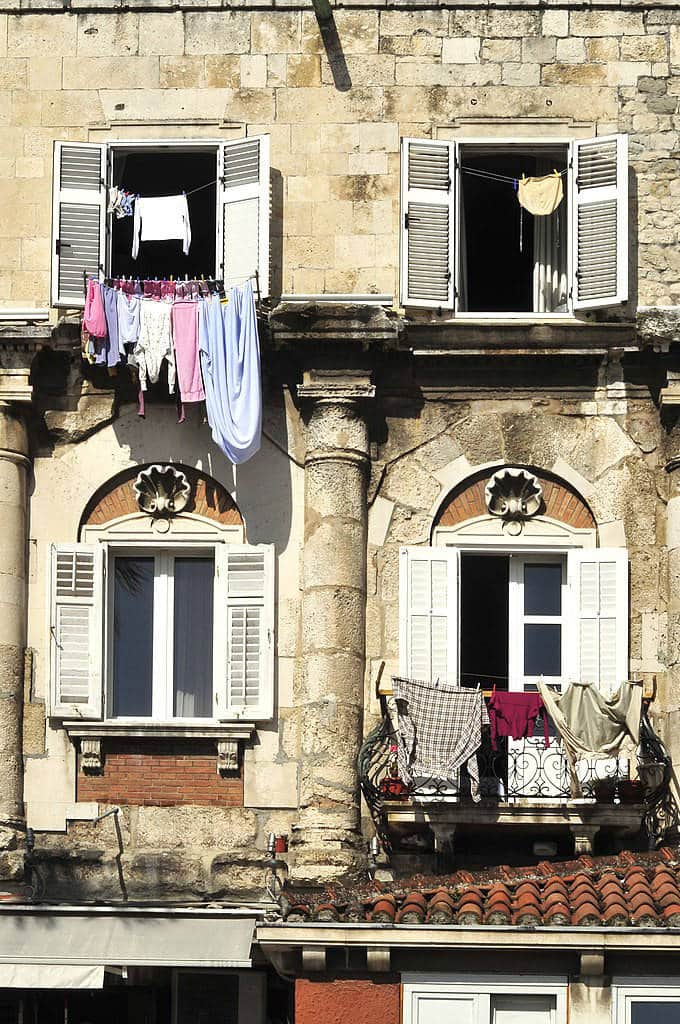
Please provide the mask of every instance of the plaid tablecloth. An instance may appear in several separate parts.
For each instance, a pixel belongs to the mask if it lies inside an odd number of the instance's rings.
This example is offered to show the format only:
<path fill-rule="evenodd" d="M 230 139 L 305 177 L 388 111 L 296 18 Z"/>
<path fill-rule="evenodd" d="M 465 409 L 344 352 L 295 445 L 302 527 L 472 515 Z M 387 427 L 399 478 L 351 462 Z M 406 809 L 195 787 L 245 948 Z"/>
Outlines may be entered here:
<path fill-rule="evenodd" d="M 453 687 L 444 683 L 434 683 L 393 676 L 393 694 L 397 701 L 398 729 L 397 761 L 402 779 L 408 783 L 418 778 L 446 781 L 457 787 L 457 770 L 466 763 L 470 779 L 472 800 L 480 801 L 479 786 L 479 768 L 476 755 L 481 743 L 481 727 L 490 723 L 481 690 Z"/>

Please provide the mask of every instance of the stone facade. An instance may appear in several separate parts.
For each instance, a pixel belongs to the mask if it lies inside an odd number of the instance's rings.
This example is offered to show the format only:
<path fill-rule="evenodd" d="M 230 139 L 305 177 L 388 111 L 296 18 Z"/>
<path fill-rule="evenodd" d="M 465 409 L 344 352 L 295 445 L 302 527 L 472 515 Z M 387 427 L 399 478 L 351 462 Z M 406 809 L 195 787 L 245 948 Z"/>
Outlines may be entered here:
<path fill-rule="evenodd" d="M 269 832 L 289 834 L 291 875 L 314 883 L 363 868 L 372 827 L 359 800 L 357 758 L 362 740 L 381 717 L 376 682 L 399 670 L 399 547 L 429 543 L 443 509 L 463 480 L 504 465 L 528 466 L 580 501 L 576 526 L 596 529 L 599 545 L 627 549 L 630 561 L 630 672 L 657 689 L 651 712 L 678 765 L 680 558 L 679 431 L 675 420 L 678 316 L 663 308 L 680 305 L 680 88 L 680 15 L 674 6 L 483 4 L 437 9 L 348 5 L 334 11 L 333 31 L 321 32 L 313 11 L 294 5 L 225 7 L 148 3 L 140 11 L 46 1 L 0 12 L 0 305 L 4 308 L 49 305 L 53 141 L 237 137 L 269 133 L 273 182 L 271 310 L 260 309 L 265 391 L 263 448 L 252 461 L 234 468 L 215 445 L 198 409 L 179 427 L 170 404 L 153 403 L 140 421 L 129 382 L 81 367 L 76 325 L 67 315 L 57 328 L 0 326 L 0 503 L 8 528 L 0 541 L 0 725 L 0 805 L 8 828 L 0 873 L 10 881 L 22 872 L 16 837 L 25 806 L 43 882 L 51 897 L 117 896 L 123 876 L 129 895 L 186 898 L 263 896 Z M 214 480 L 225 498 L 219 514 L 197 502 L 196 514 L 243 530 L 249 544 L 274 544 L 276 552 L 276 715 L 240 743 L 238 772 L 220 791 L 212 739 L 198 755 L 195 799 L 186 778 L 171 805 L 181 747 L 172 748 L 170 781 L 153 806 L 134 787 L 152 775 L 114 751 L 102 777 L 83 778 L 76 743 L 49 714 L 48 559 L 50 544 L 76 542 L 83 523 L 100 525 L 132 509 L 129 482 L 139 465 L 173 462 Z M 400 138 L 506 137 L 517 133 L 534 139 L 628 133 L 630 142 L 632 302 L 599 324 L 454 324 L 429 311 L 415 317 L 378 306 L 275 305 L 281 293 L 398 294 Z M 110 820 L 97 821 L 101 809 L 119 802 L 122 851 Z M 393 1017 L 388 984 L 377 996 L 385 1021 Z"/>

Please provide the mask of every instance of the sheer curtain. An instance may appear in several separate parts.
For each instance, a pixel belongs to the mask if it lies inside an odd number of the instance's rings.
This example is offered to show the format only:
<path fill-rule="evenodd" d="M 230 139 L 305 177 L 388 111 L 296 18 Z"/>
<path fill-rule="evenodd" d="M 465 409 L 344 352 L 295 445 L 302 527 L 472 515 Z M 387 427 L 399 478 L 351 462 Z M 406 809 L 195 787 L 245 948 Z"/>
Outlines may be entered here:
<path fill-rule="evenodd" d="M 567 311 L 567 206 L 565 189 L 565 196 L 555 212 L 547 216 L 535 216 L 534 221 L 533 309 L 535 313 Z M 536 176 L 541 176 L 552 172 L 555 164 L 546 159 L 537 160 Z"/>
<path fill-rule="evenodd" d="M 208 558 L 175 557 L 174 562 L 174 654 L 173 667 L 174 717 L 191 718 L 212 717 L 213 685 L 213 603 L 214 559 Z"/>

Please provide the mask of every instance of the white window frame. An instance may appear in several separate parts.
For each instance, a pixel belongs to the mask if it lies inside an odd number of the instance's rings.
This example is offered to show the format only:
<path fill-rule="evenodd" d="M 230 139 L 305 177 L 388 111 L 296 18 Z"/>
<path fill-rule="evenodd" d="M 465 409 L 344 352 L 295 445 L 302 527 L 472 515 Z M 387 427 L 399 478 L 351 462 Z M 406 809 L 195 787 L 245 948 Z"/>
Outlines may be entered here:
<path fill-rule="evenodd" d="M 678 1004 L 678 1014 L 680 1020 L 680 985 L 677 978 L 632 978 L 618 979 L 612 978 L 612 1024 L 631 1024 L 631 1007 L 634 1002 L 652 1002 L 665 1001 Z"/>
<path fill-rule="evenodd" d="M 224 684 L 219 678 L 220 661 L 213 648 L 213 715 L 189 718 L 174 715 L 174 562 L 176 558 L 212 558 L 214 567 L 213 596 L 217 595 L 216 576 L 217 564 L 215 547 L 199 547 L 155 546 L 130 548 L 111 545 L 108 550 L 108 563 L 110 570 L 108 576 L 104 609 L 107 649 L 104 694 L 105 717 L 120 724 L 139 723 L 180 723 L 205 724 L 217 721 L 218 697 Z M 148 716 L 113 716 L 114 698 L 114 616 L 115 560 L 120 557 L 154 558 L 153 621 L 152 713 Z M 216 633 L 217 607 L 213 600 L 213 633 Z"/>
<path fill-rule="evenodd" d="M 571 611 L 567 573 L 567 556 L 552 549 L 548 549 L 544 554 L 522 554 L 510 551 L 509 566 L 509 622 L 508 679 L 510 691 L 523 692 L 528 684 L 535 684 L 539 677 L 524 675 L 524 624 L 552 624 L 561 626 L 561 671 L 559 676 L 543 676 L 543 681 L 552 686 L 561 686 L 568 677 L 568 659 Z M 524 613 L 524 567 L 529 564 L 554 564 L 559 561 L 561 566 L 561 614 L 557 616 L 539 615 L 528 615 Z M 492 554 L 501 554 L 494 550 Z"/>
<path fill-rule="evenodd" d="M 451 252 L 453 295 L 450 308 L 442 303 L 441 309 L 457 320 L 496 323 L 511 321 L 534 322 L 546 321 L 575 323 L 583 320 L 591 311 L 602 307 L 617 308 L 627 301 L 628 258 L 629 254 L 627 135 L 620 133 L 616 136 L 595 136 L 591 139 L 564 135 L 559 136 L 500 138 L 474 136 L 440 140 L 408 137 L 401 140 L 401 201 L 399 250 L 400 254 L 400 301 L 405 308 L 418 307 L 437 309 L 439 304 L 430 300 L 405 301 L 405 281 L 407 273 L 406 253 L 407 249 L 404 209 L 407 195 L 407 171 L 403 154 L 407 143 L 435 141 L 450 147 L 451 163 L 454 168 L 454 183 L 452 189 L 453 222 L 451 234 Z M 462 223 L 464 191 L 459 184 L 462 149 L 474 148 L 487 151 L 519 149 L 538 151 L 564 146 L 568 172 L 564 176 L 564 192 L 567 205 L 567 310 L 559 312 L 469 312 L 460 310 L 462 262 L 459 249 L 463 238 Z M 618 293 L 615 298 L 579 304 L 576 295 L 576 252 L 577 196 L 574 182 L 576 175 L 575 161 L 579 145 L 590 141 L 605 142 L 620 136 L 624 139 L 617 157 L 618 177 L 622 184 L 623 197 L 618 196 Z"/>
<path fill-rule="evenodd" d="M 418 1010 L 419 997 L 454 998 L 468 999 L 472 1005 L 474 1024 L 492 1024 L 490 1013 L 491 998 L 495 996 L 530 996 L 535 995 L 555 998 L 554 1024 L 567 1024 L 567 979 L 563 977 L 543 977 L 535 975 L 439 975 L 419 973 L 402 975 L 403 991 L 403 1011 L 402 1024 L 420 1024 Z"/>

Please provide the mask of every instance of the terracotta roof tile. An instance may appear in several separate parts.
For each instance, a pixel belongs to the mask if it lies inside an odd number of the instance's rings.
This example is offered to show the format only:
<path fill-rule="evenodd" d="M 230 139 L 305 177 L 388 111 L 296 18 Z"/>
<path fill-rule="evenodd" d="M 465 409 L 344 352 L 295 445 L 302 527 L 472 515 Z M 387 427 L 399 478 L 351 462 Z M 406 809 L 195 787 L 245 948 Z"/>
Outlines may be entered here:
<path fill-rule="evenodd" d="M 323 893 L 285 890 L 281 905 L 285 919 L 292 923 L 303 921 L 372 921 L 378 923 L 412 925 L 502 925 L 566 927 L 622 927 L 680 927 L 680 855 L 677 849 L 666 848 L 650 853 L 626 852 L 608 857 L 586 857 L 555 863 L 544 861 L 533 867 L 512 868 L 508 865 L 482 871 L 457 870 L 453 875 L 435 877 L 415 876 L 405 881 L 373 882 L 349 890 L 334 886 Z"/>

